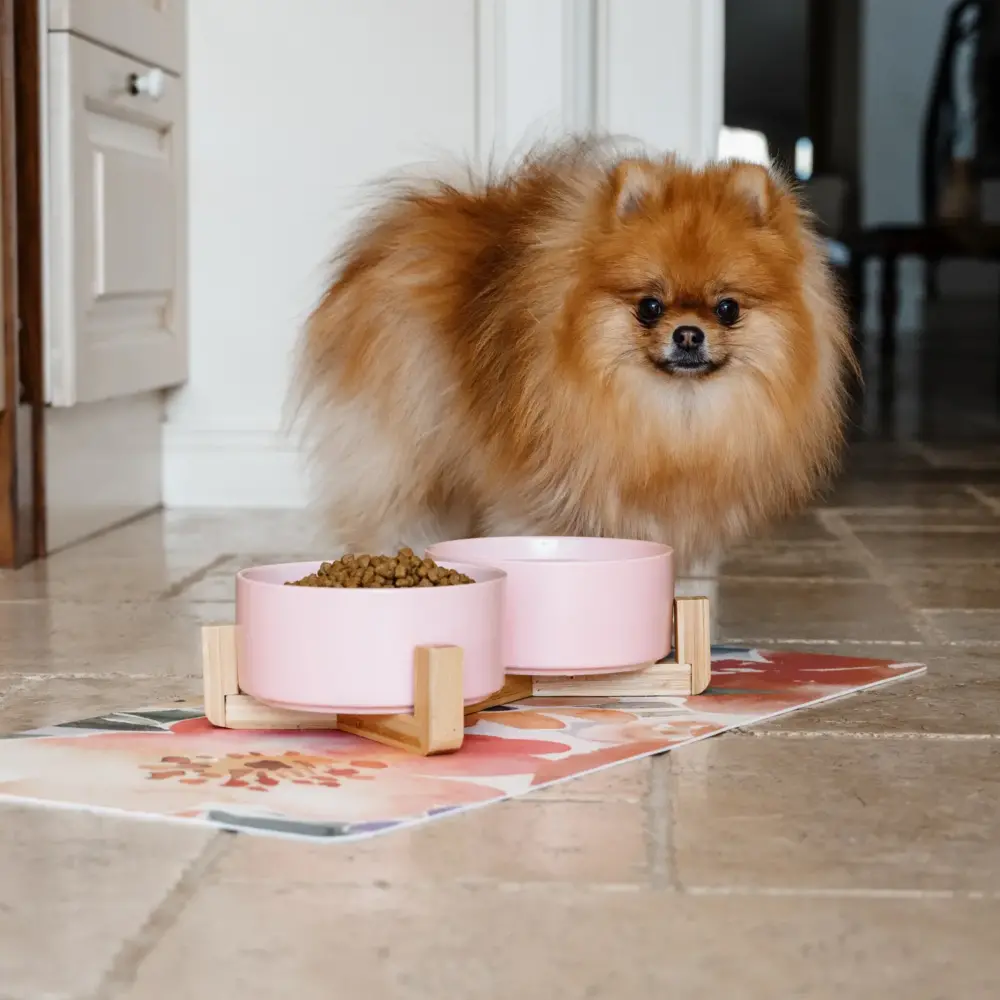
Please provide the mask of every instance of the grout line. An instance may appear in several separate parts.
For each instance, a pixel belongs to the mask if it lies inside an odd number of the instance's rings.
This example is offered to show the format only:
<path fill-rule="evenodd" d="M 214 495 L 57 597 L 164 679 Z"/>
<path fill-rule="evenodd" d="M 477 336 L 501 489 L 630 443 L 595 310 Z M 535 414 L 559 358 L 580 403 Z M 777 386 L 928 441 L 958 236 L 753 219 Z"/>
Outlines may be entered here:
<path fill-rule="evenodd" d="M 158 595 L 158 600 L 168 600 L 178 597 L 187 589 L 201 581 L 215 569 L 223 564 L 236 558 L 236 554 L 225 553 L 218 556 L 213 560 L 179 580 Z"/>
<path fill-rule="evenodd" d="M 770 646 L 876 646 L 915 647 L 919 648 L 932 647 L 939 652 L 952 648 L 991 649 L 1000 648 L 1000 640 L 976 639 L 950 639 L 932 642 L 924 640 L 875 639 L 869 640 L 822 638 L 793 638 L 773 637 L 734 637 L 714 639 L 712 644 L 756 648 L 766 648 Z"/>
<path fill-rule="evenodd" d="M 877 532 L 884 535 L 897 535 L 919 533 L 923 535 L 972 535 L 995 536 L 1000 533 L 1000 522 L 980 524 L 929 524 L 907 523 L 898 515 L 893 516 L 900 519 L 894 524 L 875 524 L 852 526 L 852 530 L 860 530 L 868 533 Z M 977 515 L 983 513 L 976 510 Z M 951 561 L 965 561 L 960 559 Z"/>
<path fill-rule="evenodd" d="M 867 577 L 795 576 L 776 576 L 731 574 L 721 573 L 716 579 L 720 581 L 742 583 L 792 584 L 815 585 L 840 585 L 847 584 L 854 585 L 861 583 L 870 582 Z"/>
<path fill-rule="evenodd" d="M 963 489 L 993 513 L 1000 516 L 1000 501 L 990 496 L 974 485 L 964 485 Z"/>
<path fill-rule="evenodd" d="M 0 709 L 4 708 L 8 702 L 15 696 L 20 694 L 34 686 L 38 683 L 39 678 L 29 675 L 13 675 L 17 678 L 11 686 L 6 691 L 0 692 Z"/>
<path fill-rule="evenodd" d="M 710 886 L 696 885 L 677 889 L 678 894 L 696 898 L 733 896 L 754 897 L 782 897 L 823 899 L 924 900 L 992 901 L 1000 898 L 1000 890 L 931 889 L 907 888 L 871 888 L 803 886 L 733 885 Z M 595 893 L 636 894 L 644 891 L 640 884 L 611 882 L 512 881 L 469 879 L 454 879 L 451 884 L 461 890 L 477 892 L 487 889 L 493 892 L 508 894 L 544 892 L 547 897 L 552 896 L 591 898 Z M 329 883 L 339 888 L 369 886 L 372 882 Z M 417 889 L 425 888 L 433 883 L 417 883 Z"/>
<path fill-rule="evenodd" d="M 96 672 L 75 671 L 73 672 L 47 672 L 41 673 L 21 672 L 16 675 L 31 680 L 79 680 L 83 679 L 94 680 L 108 679 L 147 680 L 197 679 L 203 676 L 200 671 L 183 674 L 175 673 L 136 673 L 124 671 Z"/>
<path fill-rule="evenodd" d="M 923 639 L 910 640 L 892 639 L 852 639 L 830 638 L 782 638 L 772 637 L 730 637 L 713 639 L 713 645 L 734 646 L 745 646 L 753 648 L 765 648 L 770 645 L 825 646 L 851 645 L 868 646 L 922 647 L 932 645 L 955 645 L 956 641 L 944 643 L 930 643 Z"/>
<path fill-rule="evenodd" d="M 162 505 L 156 505 L 140 511 L 121 520 L 47 552 L 44 558 L 46 562 L 63 553 L 78 549 L 92 542 L 125 528 L 129 527 L 142 520 L 159 513 L 164 509 Z"/>
<path fill-rule="evenodd" d="M 924 443 L 914 442 L 911 447 L 911 452 L 914 456 L 918 457 L 933 469 L 938 469 L 942 468 L 940 459 L 934 450 Z"/>
<path fill-rule="evenodd" d="M 907 889 L 792 887 L 747 885 L 743 886 L 699 886 L 687 887 L 683 890 L 685 894 L 698 897 L 721 896 L 753 896 L 842 899 L 929 900 L 933 899 L 952 900 L 980 900 L 989 901 L 1000 899 L 1000 891 L 995 890 Z"/>
<path fill-rule="evenodd" d="M 186 906 L 210 876 L 212 870 L 228 849 L 235 835 L 230 832 L 219 832 L 207 843 L 202 851 L 184 870 L 132 938 L 125 942 L 116 955 L 92 996 L 92 1000 L 112 1000 L 132 986 L 144 961 L 176 923 Z"/>
<path fill-rule="evenodd" d="M 827 738 L 888 741 L 897 740 L 903 741 L 916 740 L 938 740 L 960 742 L 983 742 L 1000 740 L 1000 733 L 976 733 L 972 734 L 924 732 L 918 731 L 889 731 L 885 732 L 865 731 L 823 730 L 794 731 L 770 730 L 756 730 L 750 727 L 741 728 L 732 731 L 738 735 L 759 738 L 798 739 L 823 739 Z"/>
<path fill-rule="evenodd" d="M 842 516 L 820 511 L 818 515 L 826 529 L 841 539 L 847 549 L 853 552 L 862 564 L 866 566 L 870 579 L 884 587 L 891 600 L 907 616 L 920 636 L 927 641 L 937 643 L 946 641 L 946 634 L 923 615 L 906 597 L 890 573 L 885 570 L 880 560 L 865 546 Z"/>
<path fill-rule="evenodd" d="M 869 516 L 884 517 L 890 515 L 900 517 L 915 516 L 919 517 L 927 514 L 960 517 L 975 508 L 963 507 L 948 507 L 904 505 L 863 505 L 859 506 L 825 506 L 814 509 L 822 524 L 822 515 L 827 513 L 842 517 L 858 517 Z M 967 491 L 977 488 L 962 484 L 961 489 Z"/>
<path fill-rule="evenodd" d="M 590 793 L 575 793 L 571 792 L 558 794 L 557 788 L 550 790 L 542 790 L 531 793 L 533 802 L 587 804 L 644 805 L 643 799 L 635 796 L 610 794 Z"/>
<path fill-rule="evenodd" d="M 645 799 L 645 818 L 647 858 L 651 888 L 656 889 L 677 889 L 676 860 L 674 850 L 674 820 L 672 796 L 672 763 L 670 753 L 654 759 L 649 773 L 648 790 Z"/>
<path fill-rule="evenodd" d="M 931 608 L 923 609 L 924 613 L 931 616 L 943 614 L 989 615 L 1000 613 L 1000 608 L 994 607 L 935 607 Z"/>

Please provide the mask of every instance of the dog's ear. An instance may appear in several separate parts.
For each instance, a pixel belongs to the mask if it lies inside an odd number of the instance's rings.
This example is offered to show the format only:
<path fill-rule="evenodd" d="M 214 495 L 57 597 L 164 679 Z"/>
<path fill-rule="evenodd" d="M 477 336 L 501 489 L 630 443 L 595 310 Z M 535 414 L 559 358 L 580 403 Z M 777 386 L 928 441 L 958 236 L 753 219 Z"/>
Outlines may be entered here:
<path fill-rule="evenodd" d="M 774 204 L 778 192 L 768 168 L 755 163 L 737 163 L 732 166 L 730 176 L 730 184 L 733 190 L 748 203 L 755 216 L 762 220 L 767 218 Z"/>
<path fill-rule="evenodd" d="M 629 159 L 617 164 L 612 175 L 612 189 L 616 214 L 621 218 L 626 218 L 641 210 L 644 204 L 656 194 L 658 186 L 658 175 L 655 166 L 647 160 Z"/>

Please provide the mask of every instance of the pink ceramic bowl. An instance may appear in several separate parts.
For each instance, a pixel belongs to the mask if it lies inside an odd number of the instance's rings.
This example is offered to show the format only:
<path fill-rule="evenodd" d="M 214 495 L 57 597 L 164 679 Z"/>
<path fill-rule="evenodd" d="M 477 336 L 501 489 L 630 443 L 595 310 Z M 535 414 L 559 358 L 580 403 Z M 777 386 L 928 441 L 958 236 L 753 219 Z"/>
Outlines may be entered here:
<path fill-rule="evenodd" d="M 429 547 L 426 554 L 438 561 L 458 560 L 502 569 L 508 576 L 504 632 L 504 660 L 508 673 L 561 675 L 613 672 L 659 660 L 670 651 L 674 583 L 673 549 L 656 543 L 614 539 L 567 537 L 501 537 L 448 541 Z"/>
<path fill-rule="evenodd" d="M 504 685 L 501 633 L 506 580 L 503 571 L 447 560 L 443 564 L 472 576 L 476 583 L 448 587 L 389 590 L 286 587 L 284 583 L 317 571 L 319 562 L 270 565 L 243 570 L 237 574 L 236 603 L 240 690 L 271 706 L 327 713 L 377 714 L 412 711 L 414 651 L 417 645 L 457 645 L 463 648 L 464 697 L 467 704 L 486 698 Z"/>

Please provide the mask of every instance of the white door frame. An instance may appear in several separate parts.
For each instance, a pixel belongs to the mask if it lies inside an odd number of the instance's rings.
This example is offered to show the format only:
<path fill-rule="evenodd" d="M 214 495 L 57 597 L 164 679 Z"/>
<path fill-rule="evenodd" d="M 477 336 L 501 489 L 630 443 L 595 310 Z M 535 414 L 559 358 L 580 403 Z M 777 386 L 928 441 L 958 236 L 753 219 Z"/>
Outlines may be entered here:
<path fill-rule="evenodd" d="M 671 151 L 696 163 L 715 158 L 723 117 L 724 43 L 724 0 L 477 0 L 477 70 L 478 104 L 476 153 L 480 162 L 505 159 L 532 139 L 562 131 L 595 131 L 634 138 L 656 150 Z"/>

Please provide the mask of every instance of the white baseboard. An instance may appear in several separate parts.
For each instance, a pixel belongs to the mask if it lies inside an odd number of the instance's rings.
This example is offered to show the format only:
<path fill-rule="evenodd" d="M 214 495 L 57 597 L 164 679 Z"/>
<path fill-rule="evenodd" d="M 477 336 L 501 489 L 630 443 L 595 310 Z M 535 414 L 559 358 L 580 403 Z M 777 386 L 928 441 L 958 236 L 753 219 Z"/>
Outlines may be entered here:
<path fill-rule="evenodd" d="M 308 495 L 306 479 L 300 453 L 286 438 L 275 432 L 243 430 L 201 430 L 168 424 L 163 427 L 163 479 L 164 505 L 168 507 L 281 508 L 299 509 L 307 506 Z"/>

